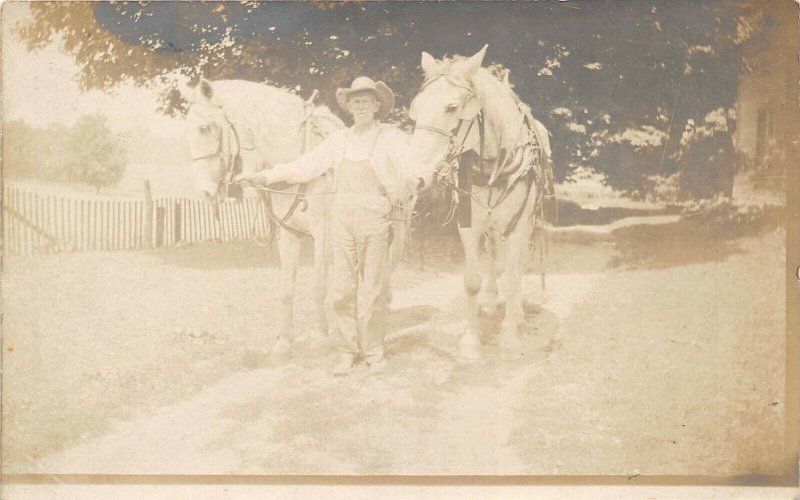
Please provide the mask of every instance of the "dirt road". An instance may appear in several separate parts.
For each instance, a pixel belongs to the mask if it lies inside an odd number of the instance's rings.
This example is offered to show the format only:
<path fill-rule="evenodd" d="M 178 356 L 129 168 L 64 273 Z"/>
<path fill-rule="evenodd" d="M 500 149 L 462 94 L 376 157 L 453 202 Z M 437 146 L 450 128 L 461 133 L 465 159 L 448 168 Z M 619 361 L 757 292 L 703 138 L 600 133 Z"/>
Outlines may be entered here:
<path fill-rule="evenodd" d="M 531 307 L 523 359 L 512 363 L 500 360 L 492 336 L 487 334 L 482 363 L 464 364 L 452 355 L 463 324 L 461 277 L 453 268 L 421 271 L 415 264 L 404 265 L 395 275 L 388 371 L 375 376 L 362 369 L 343 379 L 328 375 L 329 349 L 310 346 L 285 363 L 271 364 L 266 358 L 263 325 L 275 325 L 277 304 L 269 305 L 261 298 L 275 293 L 275 269 L 244 258 L 239 267 L 183 266 L 169 255 L 107 255 L 105 261 L 85 256 L 59 256 L 11 265 L 5 288 L 19 290 L 30 279 L 49 284 L 8 298 L 6 368 L 4 425 L 11 446 L 4 449 L 5 472 L 164 474 L 591 474 L 753 474 L 777 472 L 775 450 L 781 448 L 783 427 L 783 258 L 783 234 L 779 231 L 757 238 L 744 238 L 673 265 L 656 265 L 645 255 L 620 248 L 620 241 L 563 239 L 552 248 L 547 290 L 542 293 L 537 274 L 526 275 L 524 288 L 539 307 Z M 52 304 L 25 331 L 19 322 L 30 309 L 27 303 Z M 309 313 L 311 292 L 301 285 L 300 314 Z M 40 395 L 13 384 L 24 378 Z M 302 269 L 300 283 L 308 283 L 309 268 Z M 75 289 L 75 280 L 87 281 L 93 285 Z M 37 362 L 56 373 L 36 372 Z M 497 318 L 485 318 L 489 332 Z"/>

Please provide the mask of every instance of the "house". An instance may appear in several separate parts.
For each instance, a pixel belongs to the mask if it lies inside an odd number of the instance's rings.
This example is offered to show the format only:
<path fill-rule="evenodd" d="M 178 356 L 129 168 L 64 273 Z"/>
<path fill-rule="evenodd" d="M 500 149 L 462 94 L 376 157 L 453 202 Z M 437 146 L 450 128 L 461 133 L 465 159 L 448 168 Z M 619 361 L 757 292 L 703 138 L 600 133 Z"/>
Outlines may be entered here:
<path fill-rule="evenodd" d="M 800 134 L 800 62 L 797 55 L 800 50 L 800 9 L 795 2 L 782 0 L 764 4 L 762 21 L 765 29 L 742 44 L 743 71 L 739 79 L 736 112 L 737 116 L 736 149 L 742 160 L 738 166 L 734 179 L 733 198 L 742 201 L 777 203 L 784 204 L 788 168 L 797 157 Z"/>

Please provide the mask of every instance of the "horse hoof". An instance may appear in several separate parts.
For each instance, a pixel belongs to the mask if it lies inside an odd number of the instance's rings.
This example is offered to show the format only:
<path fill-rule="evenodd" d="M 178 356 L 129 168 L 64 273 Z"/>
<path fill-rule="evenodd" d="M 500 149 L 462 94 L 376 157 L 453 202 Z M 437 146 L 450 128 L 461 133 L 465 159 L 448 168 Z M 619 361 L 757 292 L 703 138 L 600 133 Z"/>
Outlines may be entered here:
<path fill-rule="evenodd" d="M 542 313 L 543 309 L 541 305 L 532 300 L 523 300 L 521 305 L 524 316 L 536 316 Z"/>
<path fill-rule="evenodd" d="M 481 358 L 480 349 L 480 343 L 475 334 L 466 330 L 458 344 L 458 354 L 460 359 L 469 362 L 473 362 L 478 360 Z"/>
<path fill-rule="evenodd" d="M 481 314 L 488 317 L 492 317 L 496 315 L 499 309 L 496 303 L 488 303 L 481 306 L 480 309 Z"/>
<path fill-rule="evenodd" d="M 318 329 L 313 329 L 309 334 L 310 343 L 312 348 L 327 345 L 330 339 L 329 335 L 327 331 Z"/>
<path fill-rule="evenodd" d="M 290 342 L 283 337 L 281 337 L 273 347 L 270 353 L 270 360 L 274 362 L 280 362 L 288 360 L 291 356 L 292 352 L 292 346 Z"/>
<path fill-rule="evenodd" d="M 521 342 L 517 339 L 516 335 L 508 335 L 501 338 L 500 349 L 502 359 L 506 361 L 513 361 L 521 359 L 524 355 L 524 353 Z"/>
<path fill-rule="evenodd" d="M 520 331 L 525 333 L 528 336 L 535 336 L 539 333 L 537 325 L 533 323 L 532 323 L 527 322 L 520 326 Z"/>

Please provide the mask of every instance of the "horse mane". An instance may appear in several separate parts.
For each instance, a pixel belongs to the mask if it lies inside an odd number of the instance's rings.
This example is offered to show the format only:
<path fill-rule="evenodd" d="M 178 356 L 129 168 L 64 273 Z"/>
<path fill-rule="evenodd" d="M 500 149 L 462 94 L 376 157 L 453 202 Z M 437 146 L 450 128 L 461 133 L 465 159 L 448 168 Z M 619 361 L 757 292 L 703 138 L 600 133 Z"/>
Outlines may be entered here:
<path fill-rule="evenodd" d="M 298 136 L 299 129 L 306 113 L 304 101 L 301 97 L 287 90 L 265 84 L 242 80 L 219 80 L 211 82 L 215 97 L 236 128 L 245 149 L 255 149 L 262 157 L 267 166 L 292 160 L 300 154 Z M 313 112 L 318 127 L 327 134 L 344 127 L 344 123 L 325 106 L 315 106 Z"/>
<path fill-rule="evenodd" d="M 496 139 L 500 150 L 509 151 L 516 147 L 522 122 L 522 117 L 518 105 L 520 101 L 512 89 L 499 80 L 486 68 L 480 67 L 471 79 L 477 93 L 483 105 L 485 119 L 487 126 L 487 133 L 493 131 L 498 135 Z"/>
<path fill-rule="evenodd" d="M 330 110 L 329 106 L 315 106 L 313 113 L 315 119 L 318 126 L 328 135 L 334 131 L 345 127 L 344 122 Z"/>
<path fill-rule="evenodd" d="M 218 80 L 212 82 L 214 94 L 231 117 L 235 114 L 248 113 L 265 114 L 264 118 L 267 124 L 272 124 L 286 127 L 284 122 L 277 123 L 276 117 L 298 115 L 302 109 L 302 99 L 288 90 L 254 82 L 242 80 Z"/>

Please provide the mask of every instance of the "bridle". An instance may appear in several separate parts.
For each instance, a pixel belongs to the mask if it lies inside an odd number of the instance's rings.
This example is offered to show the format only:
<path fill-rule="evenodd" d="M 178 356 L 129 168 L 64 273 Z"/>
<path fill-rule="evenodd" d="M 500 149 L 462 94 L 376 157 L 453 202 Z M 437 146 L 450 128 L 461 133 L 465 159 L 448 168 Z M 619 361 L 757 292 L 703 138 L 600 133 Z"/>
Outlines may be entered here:
<path fill-rule="evenodd" d="M 233 185 L 233 178 L 237 175 L 242 172 L 242 160 L 241 155 L 242 149 L 240 137 L 234 124 L 225 111 L 220 107 L 219 109 L 225 122 L 228 132 L 226 135 L 226 129 L 220 126 L 217 136 L 217 150 L 209 154 L 197 156 L 193 156 L 190 160 L 195 161 L 210 159 L 217 159 L 221 162 L 222 169 L 225 173 L 217 182 L 217 190 L 218 196 L 222 191 L 221 187 L 225 187 L 226 195 L 230 194 L 229 191 Z M 219 126 L 220 124 L 216 117 L 209 117 L 210 121 L 215 125 Z M 230 138 L 232 135 L 235 145 L 235 151 L 230 146 Z M 228 144 L 227 152 L 225 147 L 226 141 Z M 202 116 L 204 113 L 197 113 Z"/>
<path fill-rule="evenodd" d="M 453 196 L 453 205 L 446 224 L 457 210 L 460 227 L 471 227 L 470 205 L 473 201 L 490 212 L 503 202 L 511 192 L 515 183 L 525 178 L 530 186 L 539 177 L 532 163 L 526 176 L 520 176 L 503 188 L 493 202 L 492 180 L 496 179 L 494 172 L 490 178 L 488 196 L 485 202 L 472 193 L 472 169 L 461 165 L 460 159 L 466 148 L 466 141 L 473 126 L 477 121 L 479 129 L 478 170 L 484 172 L 485 161 L 484 154 L 485 132 L 483 103 L 474 117 L 467 119 L 459 119 L 458 125 L 450 131 L 429 124 L 416 124 L 415 129 L 428 131 L 448 137 L 449 143 L 444 157 L 435 170 L 435 176 L 449 188 L 458 193 L 458 197 Z M 444 73 L 425 80 L 419 92 L 420 94 L 433 82 L 443 78 L 451 85 L 467 91 L 458 109 L 462 111 L 471 99 L 479 99 L 474 87 Z M 521 126 L 523 130 L 531 126 L 533 120 L 528 107 L 518 102 L 518 109 L 523 117 Z M 523 203 L 501 236 L 506 237 L 515 227 L 527 202 L 530 189 Z M 539 147 L 525 142 L 521 147 Z"/>
<path fill-rule="evenodd" d="M 458 212 L 459 223 L 460 227 L 469 227 L 471 220 L 469 205 L 472 200 L 481 205 L 486 205 L 472 193 L 472 174 L 469 168 L 460 168 L 459 161 L 467 146 L 466 142 L 473 127 L 477 122 L 479 131 L 479 138 L 478 155 L 479 169 L 483 172 L 484 164 L 484 144 L 485 140 L 483 107 L 475 90 L 472 86 L 457 80 L 446 73 L 442 73 L 423 82 L 418 95 L 422 93 L 428 86 L 439 79 L 443 78 L 451 85 L 466 91 L 458 109 L 463 110 L 470 100 L 475 99 L 479 101 L 479 109 L 475 116 L 468 119 L 459 118 L 458 124 L 450 131 L 433 125 L 423 124 L 415 124 L 415 129 L 433 132 L 447 137 L 449 142 L 443 159 L 437 166 L 434 172 L 436 179 L 453 191 L 451 208 L 442 225 L 448 225 L 456 214 L 457 208 L 461 208 Z"/>
<path fill-rule="evenodd" d="M 477 114 L 473 117 L 469 119 L 459 119 L 458 125 L 451 130 L 427 124 L 416 124 L 414 129 L 429 131 L 442 135 L 448 138 L 449 142 L 447 152 L 444 159 L 444 164 L 452 164 L 464 151 L 466 144 L 465 144 L 473 125 L 477 120 L 480 130 L 480 149 L 479 154 L 481 163 L 483 160 L 483 110 L 481 105 Z M 451 85 L 465 90 L 467 93 L 462 100 L 459 109 L 463 109 L 470 100 L 479 98 L 474 88 L 470 85 L 463 83 L 448 75 L 443 73 L 432 78 L 427 79 L 422 85 L 418 94 L 420 94 L 431 84 L 439 79 L 443 78 Z"/>

